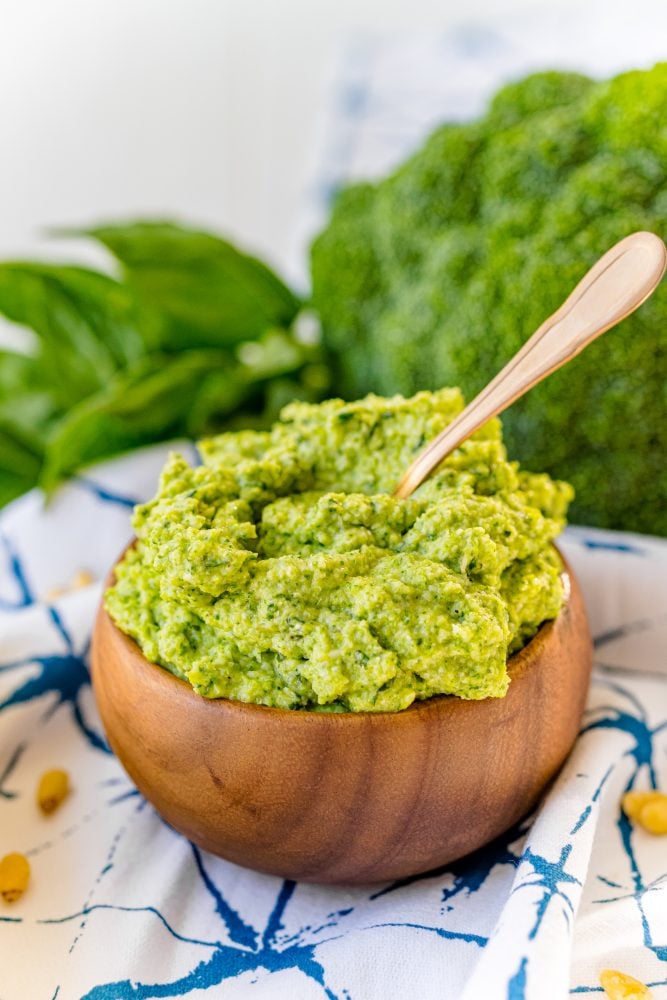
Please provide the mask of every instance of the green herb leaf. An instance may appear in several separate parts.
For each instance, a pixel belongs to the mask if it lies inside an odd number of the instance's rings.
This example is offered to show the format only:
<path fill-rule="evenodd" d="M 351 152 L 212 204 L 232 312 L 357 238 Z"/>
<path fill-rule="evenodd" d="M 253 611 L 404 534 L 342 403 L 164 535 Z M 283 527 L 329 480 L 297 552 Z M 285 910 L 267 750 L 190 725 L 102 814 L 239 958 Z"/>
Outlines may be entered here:
<path fill-rule="evenodd" d="M 133 363 L 145 352 L 145 335 L 139 331 L 137 308 L 132 294 L 122 285 L 105 275 L 77 267 L 27 263 L 0 263 L 0 312 L 13 321 L 31 328 L 39 338 L 39 357 L 43 370 L 49 374 L 51 394 L 61 407 L 66 408 L 105 385 L 118 369 Z"/>
<path fill-rule="evenodd" d="M 281 280 L 265 265 L 253 257 L 242 253 L 222 238 L 165 222 L 138 222 L 140 223 L 103 226 L 82 232 L 103 243 L 121 263 L 129 284 L 134 288 L 142 304 L 158 312 L 163 319 L 162 346 L 166 349 L 225 346 L 255 339 L 272 326 L 289 326 L 300 307 L 299 301 Z"/>
<path fill-rule="evenodd" d="M 192 438 L 215 432 L 222 427 L 231 412 L 243 402 L 256 416 L 254 422 L 246 411 L 238 419 L 260 425 L 278 415 L 269 398 L 271 384 L 288 381 L 293 388 L 290 399 L 304 395 L 298 378 L 313 353 L 312 349 L 299 344 L 286 331 L 269 330 L 261 339 L 240 345 L 236 352 L 237 362 L 227 369 L 212 370 L 203 380 L 187 421 L 187 431 Z"/>
<path fill-rule="evenodd" d="M 0 350 L 0 418 L 9 420 L 14 425 L 36 433 L 42 432 L 57 411 L 48 374 L 38 359 L 32 356 L 10 351 Z"/>
<path fill-rule="evenodd" d="M 10 421 L 0 414 L 0 507 L 30 489 L 37 484 L 42 460 L 41 448 L 38 440 L 16 426 Z"/>
<path fill-rule="evenodd" d="M 85 268 L 20 262 L 0 264 L 0 314 L 35 331 L 39 346 L 31 357 L 0 350 L 0 448 L 0 505 L 37 481 L 48 491 L 81 466 L 138 446 L 182 435 L 196 436 L 222 429 L 234 421 L 260 424 L 287 397 L 313 395 L 307 372 L 317 370 L 318 352 L 299 343 L 289 330 L 301 303 L 270 269 L 218 237 L 166 223 L 143 223 L 100 227 L 84 233 L 104 244 L 119 260 L 124 273 L 121 281 Z"/>
<path fill-rule="evenodd" d="M 54 428 L 47 444 L 45 465 L 41 477 L 41 484 L 47 492 L 80 467 L 100 458 L 120 453 L 134 447 L 188 433 L 189 414 L 200 391 L 202 383 L 211 372 L 223 372 L 230 369 L 230 355 L 219 351 L 193 350 L 174 355 L 154 355 L 146 358 L 131 370 L 118 375 L 109 386 L 75 406 Z M 242 400 L 246 390 L 235 371 L 230 371 L 226 397 L 219 393 L 217 404 L 217 413 L 229 412 Z"/>

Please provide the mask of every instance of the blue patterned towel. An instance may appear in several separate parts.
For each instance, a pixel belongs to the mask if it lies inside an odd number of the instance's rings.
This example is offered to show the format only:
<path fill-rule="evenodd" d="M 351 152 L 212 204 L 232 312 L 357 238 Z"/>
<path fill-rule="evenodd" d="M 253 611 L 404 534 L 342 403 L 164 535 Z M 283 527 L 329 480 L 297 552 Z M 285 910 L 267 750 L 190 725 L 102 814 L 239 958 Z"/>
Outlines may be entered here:
<path fill-rule="evenodd" d="M 667 541 L 582 529 L 569 529 L 563 546 L 583 585 L 596 638 L 597 664 L 581 737 L 561 776 L 532 822 L 526 820 L 495 843 L 447 869 L 396 883 L 357 889 L 320 888 L 253 873 L 202 853 L 166 826 L 133 787 L 106 745 L 90 691 L 87 662 L 91 626 L 100 593 L 100 582 L 53 597 L 83 568 L 99 581 L 128 539 L 131 503 L 151 495 L 167 449 L 160 446 L 105 464 L 64 488 L 46 510 L 38 493 L 17 501 L 0 515 L 0 855 L 16 849 L 29 855 L 33 873 L 28 891 L 16 905 L 0 905 L 0 999 L 5 1000 L 114 1000 L 159 997 L 337 1000 L 562 1000 L 569 994 L 599 994 L 598 972 L 615 966 L 653 985 L 655 998 L 667 998 L 667 841 L 632 827 L 618 809 L 624 790 L 667 786 Z M 40 772 L 59 765 L 70 771 L 75 791 L 48 820 L 38 814 L 33 796 Z"/>

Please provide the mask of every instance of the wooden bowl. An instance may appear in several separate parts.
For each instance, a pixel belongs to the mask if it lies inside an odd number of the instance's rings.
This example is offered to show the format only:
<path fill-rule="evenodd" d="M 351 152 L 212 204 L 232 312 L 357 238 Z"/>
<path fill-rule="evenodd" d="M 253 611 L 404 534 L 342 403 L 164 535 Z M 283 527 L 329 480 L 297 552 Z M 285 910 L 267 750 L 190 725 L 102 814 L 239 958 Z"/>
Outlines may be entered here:
<path fill-rule="evenodd" d="M 564 569 L 569 597 L 557 620 L 544 625 L 532 641 L 510 661 L 511 684 L 506 698 L 472 701 L 437 696 L 397 713 L 326 714 L 270 708 L 223 699 L 207 700 L 164 669 L 147 661 L 134 641 L 120 632 L 100 606 L 93 638 L 91 679 L 110 744 L 131 778 L 169 824 L 203 848 L 240 865 L 288 878 L 323 883 L 362 884 L 405 877 L 449 863 L 498 836 L 531 810 L 568 755 L 578 732 L 589 682 L 592 649 L 582 597 L 573 574 Z"/>

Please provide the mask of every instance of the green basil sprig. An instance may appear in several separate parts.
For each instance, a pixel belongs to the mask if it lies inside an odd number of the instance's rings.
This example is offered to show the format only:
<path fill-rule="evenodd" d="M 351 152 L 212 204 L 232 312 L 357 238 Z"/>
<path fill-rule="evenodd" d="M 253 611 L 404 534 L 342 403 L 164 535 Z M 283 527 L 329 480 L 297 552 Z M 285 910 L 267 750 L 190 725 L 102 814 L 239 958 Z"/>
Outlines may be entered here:
<path fill-rule="evenodd" d="M 139 222 L 99 227 L 70 235 L 85 235 L 103 244 L 118 260 L 117 277 L 80 267 L 18 262 L 0 263 L 0 314 L 34 332 L 37 346 L 30 354 L 0 350 L 0 506 L 37 483 L 48 491 L 85 464 L 142 445 L 183 435 L 194 437 L 241 423 L 258 426 L 269 421 L 289 398 L 317 398 L 328 379 L 317 348 L 303 344 L 293 331 L 302 302 L 267 266 L 216 236 L 167 222 Z"/>

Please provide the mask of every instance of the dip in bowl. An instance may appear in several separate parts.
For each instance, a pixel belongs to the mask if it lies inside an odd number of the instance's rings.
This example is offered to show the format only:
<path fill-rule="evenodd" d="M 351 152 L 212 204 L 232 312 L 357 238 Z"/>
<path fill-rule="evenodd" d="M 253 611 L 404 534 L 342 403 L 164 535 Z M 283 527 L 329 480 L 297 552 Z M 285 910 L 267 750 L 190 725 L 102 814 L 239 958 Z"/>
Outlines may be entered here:
<path fill-rule="evenodd" d="M 577 733 L 590 669 L 590 642 L 579 592 L 552 543 L 562 526 L 571 492 L 567 485 L 521 470 L 506 459 L 498 421 L 492 421 L 446 460 L 410 499 L 402 501 L 388 494 L 415 453 L 459 413 L 463 401 L 456 389 L 412 397 L 290 405 L 271 431 L 222 435 L 200 445 L 205 464 L 193 469 L 178 455 L 170 458 L 155 499 L 135 512 L 136 542 L 118 563 L 98 619 L 93 654 L 93 681 L 110 742 L 134 780 L 167 820 L 202 846 L 242 864 L 289 877 L 317 881 L 365 882 L 400 877 L 446 863 L 492 838 L 525 814 L 565 758 Z"/>

